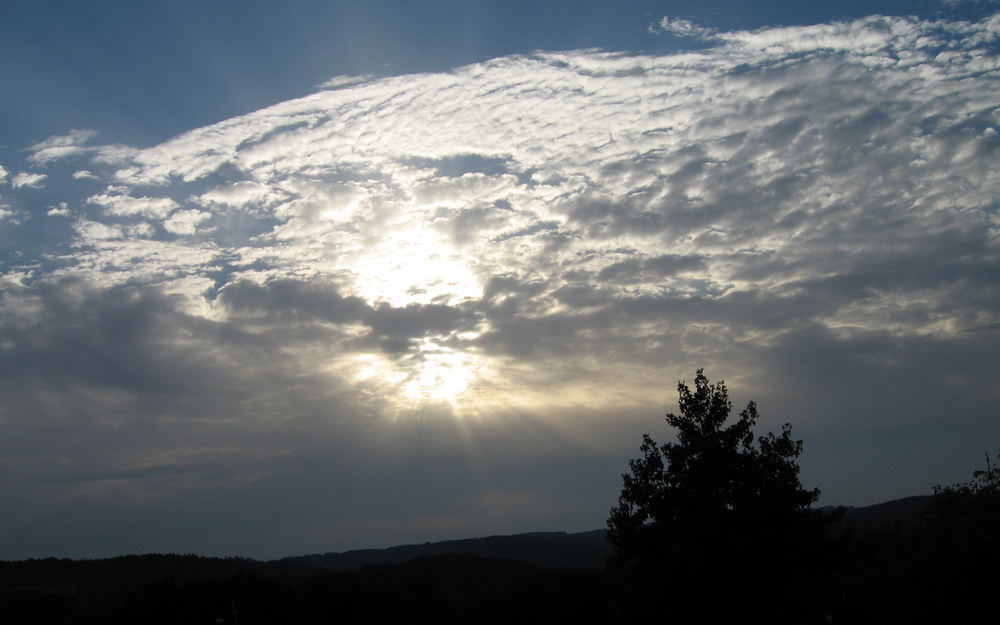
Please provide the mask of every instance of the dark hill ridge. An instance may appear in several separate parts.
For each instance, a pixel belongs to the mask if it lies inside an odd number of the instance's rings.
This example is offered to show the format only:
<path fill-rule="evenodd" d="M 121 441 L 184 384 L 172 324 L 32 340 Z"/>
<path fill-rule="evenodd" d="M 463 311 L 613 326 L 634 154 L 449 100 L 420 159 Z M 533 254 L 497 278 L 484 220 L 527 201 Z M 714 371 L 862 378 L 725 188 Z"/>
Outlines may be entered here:
<path fill-rule="evenodd" d="M 516 560 L 542 567 L 584 570 L 597 570 L 603 568 L 612 552 L 612 547 L 606 538 L 604 529 L 576 533 L 554 532 L 541 532 L 505 535 L 396 546 L 383 549 L 367 549 L 298 556 L 284 558 L 279 562 L 292 562 L 331 571 L 355 570 L 369 564 L 399 564 L 419 557 L 443 555 L 471 555 L 486 558 Z M 844 518 L 838 525 L 839 530 L 850 529 L 858 533 L 890 533 L 911 528 L 930 500 L 930 496 L 913 496 L 862 507 L 846 507 Z M 832 512 L 834 507 L 820 508 Z"/>
<path fill-rule="evenodd" d="M 577 533 L 553 532 L 540 532 L 466 539 L 390 547 L 385 549 L 368 549 L 334 553 L 308 555 L 285 558 L 280 562 L 292 562 L 332 571 L 353 570 L 368 564 L 393 564 L 405 562 L 420 557 L 457 554 L 478 556 L 485 558 L 515 560 L 542 567 L 594 570 L 603 568 L 613 549 L 606 539 L 604 529 Z"/>
<path fill-rule="evenodd" d="M 898 531 L 912 529 L 919 518 L 930 502 L 932 496 L 913 496 L 863 507 L 847 507 L 842 525 L 861 533 L 894 533 Z"/>

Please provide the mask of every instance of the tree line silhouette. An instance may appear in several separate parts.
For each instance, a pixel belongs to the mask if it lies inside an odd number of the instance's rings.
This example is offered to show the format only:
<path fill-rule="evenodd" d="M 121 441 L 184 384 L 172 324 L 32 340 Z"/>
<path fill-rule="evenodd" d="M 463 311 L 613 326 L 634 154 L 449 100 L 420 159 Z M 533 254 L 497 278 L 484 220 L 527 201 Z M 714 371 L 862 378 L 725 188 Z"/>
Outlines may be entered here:
<path fill-rule="evenodd" d="M 986 469 L 974 471 L 971 481 L 935 488 L 932 496 L 903 522 L 863 532 L 845 520 L 845 509 L 813 509 L 820 492 L 800 485 L 798 459 L 804 449 L 787 424 L 776 434 L 754 435 L 758 409 L 751 401 L 734 421 L 725 382 L 713 383 L 698 369 L 693 389 L 679 382 L 679 413 L 665 417 L 675 432 L 674 441 L 661 444 L 644 434 L 638 459 L 631 460 L 617 505 L 610 510 L 607 537 L 614 548 L 605 568 L 588 570 L 539 566 L 515 560 L 457 554 L 420 557 L 407 561 L 336 571 L 324 570 L 317 558 L 269 562 L 174 555 L 129 556 L 89 561 L 47 559 L 0 563 L 0 623 L 202 623 L 250 625 L 258 623 L 691 623 L 929 623 L 970 622 L 994 611 L 993 596 L 1000 545 L 1000 466 L 986 457 Z"/>

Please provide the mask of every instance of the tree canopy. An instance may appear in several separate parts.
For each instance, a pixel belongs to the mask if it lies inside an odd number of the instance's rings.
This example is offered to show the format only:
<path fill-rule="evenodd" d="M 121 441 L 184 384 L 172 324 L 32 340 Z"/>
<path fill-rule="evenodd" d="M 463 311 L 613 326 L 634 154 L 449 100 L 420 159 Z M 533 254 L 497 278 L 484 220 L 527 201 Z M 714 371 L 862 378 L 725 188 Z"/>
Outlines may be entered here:
<path fill-rule="evenodd" d="M 699 368 L 692 391 L 684 381 L 678 384 L 680 414 L 668 414 L 665 421 L 676 430 L 676 442 L 657 443 L 648 433 L 643 435 L 640 458 L 631 460 L 618 503 L 608 518 L 608 537 L 615 546 L 620 560 L 637 567 L 645 578 L 668 583 L 676 592 L 672 614 L 684 603 L 710 601 L 705 590 L 728 586 L 745 600 L 766 585 L 769 592 L 789 585 L 802 571 L 816 538 L 826 529 L 827 517 L 811 509 L 820 491 L 804 489 L 799 480 L 798 458 L 802 451 L 802 442 L 791 439 L 791 425 L 785 424 L 779 434 L 753 435 L 758 416 L 756 404 L 750 401 L 734 422 L 730 420 L 732 405 L 724 382 L 711 383 Z"/>

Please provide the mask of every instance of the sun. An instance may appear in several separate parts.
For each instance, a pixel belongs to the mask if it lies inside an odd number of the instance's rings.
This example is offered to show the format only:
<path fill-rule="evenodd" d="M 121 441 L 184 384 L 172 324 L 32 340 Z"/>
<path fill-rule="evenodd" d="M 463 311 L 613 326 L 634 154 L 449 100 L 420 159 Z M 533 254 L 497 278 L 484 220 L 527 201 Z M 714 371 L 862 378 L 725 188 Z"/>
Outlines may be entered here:
<path fill-rule="evenodd" d="M 386 305 L 396 309 L 414 306 L 453 306 L 482 297 L 483 287 L 469 254 L 460 249 L 445 230 L 434 226 L 434 207 L 411 205 L 394 219 L 385 222 L 378 237 L 353 251 L 343 268 L 352 278 L 346 289 L 375 307 Z M 446 405 L 459 409 L 472 404 L 477 380 L 482 379 L 486 366 L 484 359 L 469 347 L 469 341 L 477 332 L 456 331 L 428 334 L 409 344 L 404 354 L 368 353 L 354 357 L 352 377 L 359 382 L 378 389 L 377 393 L 402 408 L 411 408 L 429 404 Z"/>
<path fill-rule="evenodd" d="M 441 344 L 441 337 L 429 337 L 424 339 L 408 355 L 393 358 L 383 354 L 370 353 L 355 355 L 340 365 L 348 368 L 353 382 L 369 389 L 369 393 L 382 399 L 402 410 L 415 409 L 430 405 L 447 406 L 456 414 L 475 413 L 476 387 L 487 374 L 489 368 L 486 360 L 477 354 L 452 348 Z"/>
<path fill-rule="evenodd" d="M 472 354 L 440 346 L 426 338 L 413 358 L 412 368 L 400 388 L 401 396 L 413 402 L 446 403 L 454 406 L 458 405 L 484 365 L 481 359 Z"/>
<path fill-rule="evenodd" d="M 404 231 L 387 232 L 379 242 L 359 256 L 351 266 L 355 276 L 354 287 L 357 295 L 370 302 L 383 302 L 395 307 L 417 304 L 440 303 L 453 304 L 468 298 L 477 298 L 483 293 L 480 281 L 470 267 L 468 259 L 437 231 L 414 223 Z"/>

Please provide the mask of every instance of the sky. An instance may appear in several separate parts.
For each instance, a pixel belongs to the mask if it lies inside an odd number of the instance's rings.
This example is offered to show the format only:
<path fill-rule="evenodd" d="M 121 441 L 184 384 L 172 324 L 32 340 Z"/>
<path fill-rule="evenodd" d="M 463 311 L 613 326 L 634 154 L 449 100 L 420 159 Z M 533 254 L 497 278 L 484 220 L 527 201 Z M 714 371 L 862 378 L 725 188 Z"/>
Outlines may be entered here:
<path fill-rule="evenodd" d="M 664 414 L 677 411 L 677 384 L 703 367 L 710 380 L 726 380 L 736 413 L 752 399 L 760 410 L 759 435 L 788 423 L 804 442 L 800 479 L 822 491 L 820 505 L 868 505 L 966 479 L 1000 448 L 1000 7 L 997 1 L 800 3 L 700 2 L 52 2 L 39 0 L 0 7 L 0 389 L 0 560 L 167 552 L 264 558 L 527 531 L 582 531 L 603 527 L 643 433 L 671 441 Z"/>

